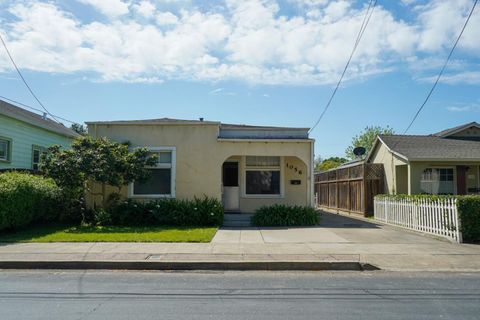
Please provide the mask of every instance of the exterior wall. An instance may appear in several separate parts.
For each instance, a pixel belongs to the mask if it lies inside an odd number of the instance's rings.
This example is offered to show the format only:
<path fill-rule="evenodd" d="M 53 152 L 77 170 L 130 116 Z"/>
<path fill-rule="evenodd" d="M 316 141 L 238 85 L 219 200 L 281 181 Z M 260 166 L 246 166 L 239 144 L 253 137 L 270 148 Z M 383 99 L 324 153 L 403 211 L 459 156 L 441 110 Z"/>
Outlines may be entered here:
<path fill-rule="evenodd" d="M 16 168 L 27 169 L 32 169 L 32 149 L 33 145 L 41 146 L 46 148 L 56 144 L 66 147 L 70 146 L 72 139 L 31 125 L 6 116 L 0 115 L 0 136 L 11 139 L 12 146 L 11 147 L 12 152 L 10 162 L 4 162 L 0 161 L 0 169 Z"/>
<path fill-rule="evenodd" d="M 394 168 L 396 168 L 396 190 L 397 194 L 407 194 L 408 192 L 408 165 L 398 165 Z"/>
<path fill-rule="evenodd" d="M 385 190 L 389 194 L 395 194 L 399 193 L 398 186 L 403 192 L 405 180 L 402 176 L 401 180 L 397 186 L 397 174 L 402 174 L 402 169 L 397 170 L 398 166 L 402 166 L 407 164 L 406 161 L 391 153 L 386 146 L 382 143 L 378 143 L 377 147 L 373 152 L 370 158 L 369 163 L 379 163 L 383 164 L 384 168 L 385 178 L 384 182 Z"/>
<path fill-rule="evenodd" d="M 309 205 L 308 190 L 308 170 L 306 164 L 297 157 L 283 157 L 281 164 L 281 185 L 283 185 L 283 191 L 284 195 L 280 197 L 276 196 L 267 197 L 263 196 L 251 196 L 245 195 L 245 162 L 243 158 L 240 164 L 240 210 L 243 212 L 251 212 L 263 205 L 283 204 L 294 205 L 300 205 L 304 206 Z M 300 174 L 293 169 L 287 168 L 287 164 L 297 168 L 297 170 L 301 170 L 303 174 Z M 300 185 L 293 185 L 289 182 L 292 180 L 300 180 Z"/>
<path fill-rule="evenodd" d="M 420 162 L 416 161 L 410 163 L 411 171 L 411 194 L 418 194 L 422 193 L 420 182 L 421 176 L 424 170 L 431 167 L 436 168 L 454 168 L 454 181 L 456 181 L 456 166 L 467 166 L 470 168 L 467 172 L 467 187 L 480 187 L 479 175 L 478 168 L 480 164 L 479 162 L 430 162 L 424 161 Z M 456 189 L 456 182 L 455 187 Z"/>
<path fill-rule="evenodd" d="M 309 171 L 312 161 L 313 141 L 309 140 L 299 141 L 263 141 L 218 139 L 219 126 L 214 124 L 156 125 L 120 125 L 94 124 L 89 126 L 89 132 L 92 136 L 108 138 L 115 141 L 122 142 L 129 141 L 132 147 L 176 147 L 176 181 L 175 186 L 176 198 L 186 199 L 204 195 L 221 200 L 222 166 L 225 161 L 233 156 L 243 157 L 248 155 L 267 156 L 284 156 L 287 161 L 292 161 L 303 168 L 303 179 L 300 186 L 287 186 L 286 181 L 294 178 L 300 180 L 284 168 L 285 198 L 240 198 L 240 211 L 250 212 L 261 206 L 276 203 L 285 203 L 303 205 L 313 204 L 311 193 L 311 179 L 314 173 Z M 128 196 L 126 187 L 120 191 L 123 196 Z M 239 175 L 243 178 L 243 169 Z"/>

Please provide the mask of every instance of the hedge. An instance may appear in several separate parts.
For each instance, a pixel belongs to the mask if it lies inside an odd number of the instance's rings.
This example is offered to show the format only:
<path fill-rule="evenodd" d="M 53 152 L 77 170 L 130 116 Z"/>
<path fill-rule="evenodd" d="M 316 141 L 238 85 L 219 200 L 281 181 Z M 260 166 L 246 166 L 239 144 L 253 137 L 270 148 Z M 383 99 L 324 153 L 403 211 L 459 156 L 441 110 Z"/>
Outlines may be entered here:
<path fill-rule="evenodd" d="M 400 200 L 407 199 L 415 201 L 424 199 L 434 201 L 444 199 L 457 199 L 457 207 L 461 225 L 462 238 L 464 242 L 480 242 L 480 196 L 476 195 L 407 195 L 401 194 L 399 195 L 378 195 L 374 197 L 377 199 L 388 198 L 394 200 Z"/>
<path fill-rule="evenodd" d="M 29 224 L 36 221 L 52 221 L 57 219 L 62 207 L 62 194 L 60 189 L 53 180 L 26 173 L 12 172 L 0 173 L 0 230 L 11 229 L 15 229 Z"/>
<path fill-rule="evenodd" d="M 457 202 L 457 206 L 460 219 L 461 223 L 462 235 L 464 242 L 480 242 L 480 196 L 459 196 Z"/>
<path fill-rule="evenodd" d="M 153 225 L 194 226 L 219 226 L 223 223 L 224 213 L 223 205 L 216 199 L 207 197 L 199 198 L 195 198 L 190 200 L 166 199 L 148 202 L 138 202 L 130 199 L 125 201 L 117 201 L 112 204 L 105 210 L 99 210 L 94 213 L 93 222 L 100 225 Z"/>
<path fill-rule="evenodd" d="M 305 206 L 298 206 L 280 205 L 276 204 L 271 206 L 264 206 L 257 210 L 255 212 L 251 220 L 253 225 L 258 226 L 311 226 L 319 224 L 319 215 L 314 208 Z"/>

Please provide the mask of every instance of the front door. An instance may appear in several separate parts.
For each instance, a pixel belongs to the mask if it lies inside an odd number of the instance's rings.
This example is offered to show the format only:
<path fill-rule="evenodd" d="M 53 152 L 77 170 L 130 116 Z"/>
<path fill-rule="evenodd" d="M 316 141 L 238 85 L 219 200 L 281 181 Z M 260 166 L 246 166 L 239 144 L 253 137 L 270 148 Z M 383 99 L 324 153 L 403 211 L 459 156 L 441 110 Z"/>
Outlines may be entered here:
<path fill-rule="evenodd" d="M 467 194 L 467 183 L 466 176 L 468 168 L 467 166 L 458 166 L 456 167 L 457 175 L 457 194 L 459 195 L 463 195 Z"/>
<path fill-rule="evenodd" d="M 225 210 L 234 211 L 239 209 L 239 166 L 238 162 L 225 162 L 222 169 L 223 197 L 223 203 Z"/>

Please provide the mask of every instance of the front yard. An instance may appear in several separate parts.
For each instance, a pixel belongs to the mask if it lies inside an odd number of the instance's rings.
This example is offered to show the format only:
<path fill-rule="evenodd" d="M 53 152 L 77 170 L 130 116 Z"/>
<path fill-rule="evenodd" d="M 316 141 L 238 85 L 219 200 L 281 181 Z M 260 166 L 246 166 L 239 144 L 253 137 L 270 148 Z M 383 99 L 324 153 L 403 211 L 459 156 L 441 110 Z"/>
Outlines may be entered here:
<path fill-rule="evenodd" d="M 214 236 L 218 228 L 214 227 L 172 227 L 168 226 L 138 227 L 106 226 L 74 226 L 44 225 L 42 226 L 33 226 L 26 229 L 10 233 L 0 232 L 0 242 L 95 242 L 186 242 L 209 243 Z"/>

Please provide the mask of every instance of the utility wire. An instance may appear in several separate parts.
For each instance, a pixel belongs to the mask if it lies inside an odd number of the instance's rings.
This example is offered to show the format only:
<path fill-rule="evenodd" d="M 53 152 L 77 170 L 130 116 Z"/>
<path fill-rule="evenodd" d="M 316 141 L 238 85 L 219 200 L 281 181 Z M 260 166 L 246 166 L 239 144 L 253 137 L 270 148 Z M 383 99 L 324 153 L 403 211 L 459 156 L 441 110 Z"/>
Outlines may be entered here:
<path fill-rule="evenodd" d="M 428 94 L 408 126 L 404 132 L 404 134 L 406 134 L 413 124 L 425 106 L 436 87 L 440 79 L 443 74 L 450 59 L 459 41 L 462 36 L 465 29 L 474 11 L 477 4 L 478 0 L 475 0 L 475 1 L 465 22 L 452 48 L 451 49 L 449 54 L 434 83 Z"/>
<path fill-rule="evenodd" d="M 367 9 L 360 29 L 358 34 L 354 45 L 348 60 L 345 66 L 340 78 L 327 103 L 324 109 L 312 128 L 308 131 L 310 133 L 315 129 L 322 119 L 330 106 L 331 103 L 338 90 L 351 61 L 361 39 L 367 27 L 375 7 L 377 3 L 377 0 L 370 0 L 369 5 Z"/>
<path fill-rule="evenodd" d="M 44 111 L 41 110 L 25 104 L 15 100 L 0 95 L 0 99 L 8 101 L 20 106 L 28 108 L 35 111 L 43 113 Z M 78 124 L 78 123 L 67 119 L 56 115 L 54 115 L 56 118 L 67 122 L 73 124 Z"/>
<path fill-rule="evenodd" d="M 408 126 L 403 133 L 404 136 L 411 127 L 428 101 L 433 92 L 437 85 L 456 47 L 472 15 L 477 4 L 478 0 L 475 1 L 465 22 L 462 29 L 452 47 L 449 54 L 434 83 L 428 94 Z M 399 143 L 398 140 L 391 148 L 393 151 Z M 384 154 L 381 161 L 382 163 L 386 154 Z"/>
<path fill-rule="evenodd" d="M 25 86 L 26 86 L 28 90 L 45 112 L 52 117 L 54 121 L 59 122 L 55 116 L 48 111 L 48 110 L 39 99 L 28 84 L 14 60 L 3 38 L 1 34 L 0 35 L 0 39 L 6 51 L 9 58 L 17 72 Z"/>

